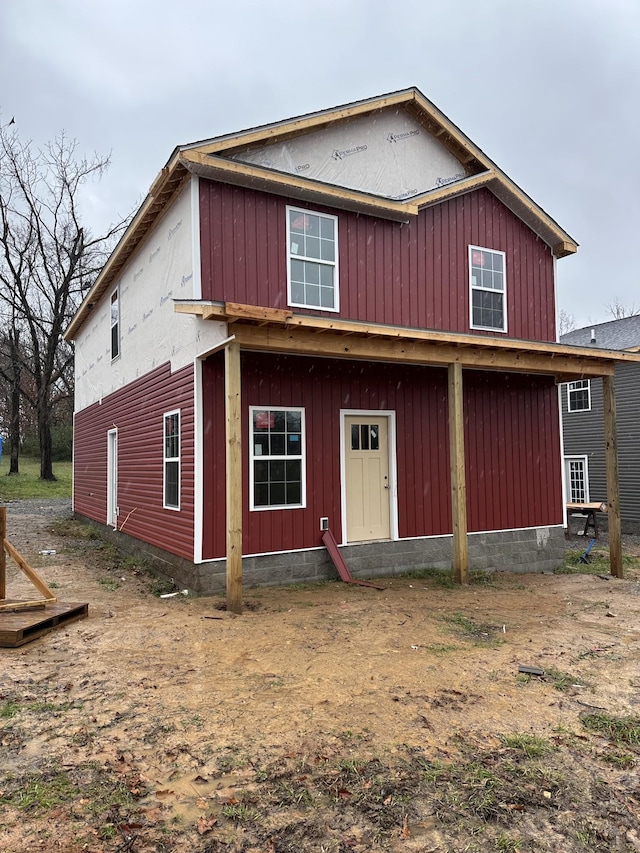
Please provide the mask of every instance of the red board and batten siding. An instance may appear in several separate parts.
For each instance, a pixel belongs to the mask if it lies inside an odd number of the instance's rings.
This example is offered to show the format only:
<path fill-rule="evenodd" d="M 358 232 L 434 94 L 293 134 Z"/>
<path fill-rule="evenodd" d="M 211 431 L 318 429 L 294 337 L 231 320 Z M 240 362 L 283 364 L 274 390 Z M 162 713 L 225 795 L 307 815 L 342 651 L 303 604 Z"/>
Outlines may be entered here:
<path fill-rule="evenodd" d="M 444 369 L 261 354 L 242 353 L 243 495 L 243 554 L 296 550 L 320 545 L 319 518 L 327 515 L 335 536 L 341 542 L 340 463 L 340 409 L 391 410 L 396 411 L 399 533 L 401 538 L 451 533 L 451 522 L 448 432 L 447 375 Z M 465 372 L 467 495 L 470 531 L 496 530 L 562 523 L 557 392 L 551 379 L 508 374 Z M 304 406 L 306 419 L 307 507 L 302 509 L 249 512 L 248 505 L 248 406 Z M 204 511 L 203 558 L 221 558 L 225 552 L 225 496 L 223 358 L 219 353 L 206 361 L 203 372 L 204 412 L 209 428 L 205 430 Z"/>
<path fill-rule="evenodd" d="M 419 216 L 406 225 L 330 208 L 305 205 L 312 209 L 338 215 L 339 225 L 340 316 L 346 319 L 457 332 L 470 332 L 468 246 L 475 245 L 506 252 L 508 337 L 555 342 L 554 262 L 550 249 L 485 187 L 420 211 Z M 200 219 L 203 298 L 280 308 L 287 306 L 286 237 L 286 199 L 261 192 L 200 180 Z"/>
<path fill-rule="evenodd" d="M 75 415 L 74 450 L 74 510 L 84 516 L 105 524 L 107 512 L 107 433 L 116 426 L 118 430 L 118 527 L 130 535 L 189 560 L 194 560 L 194 411 L 193 400 L 194 378 L 192 365 L 172 374 L 168 362 Z M 179 511 L 163 509 L 163 414 L 180 409 L 181 490 Z"/>

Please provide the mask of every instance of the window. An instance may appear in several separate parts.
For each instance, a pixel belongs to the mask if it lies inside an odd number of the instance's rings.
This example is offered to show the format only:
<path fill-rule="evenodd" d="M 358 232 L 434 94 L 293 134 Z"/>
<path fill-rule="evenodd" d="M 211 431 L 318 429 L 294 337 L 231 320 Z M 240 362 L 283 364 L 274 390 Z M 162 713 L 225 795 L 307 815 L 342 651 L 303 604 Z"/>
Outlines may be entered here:
<path fill-rule="evenodd" d="M 506 283 L 505 256 L 504 252 L 491 250 L 473 246 L 469 246 L 470 291 L 471 315 L 471 328 L 507 332 L 506 309 Z"/>
<path fill-rule="evenodd" d="M 180 510 L 180 414 L 178 410 L 164 414 L 164 508 Z"/>
<path fill-rule="evenodd" d="M 110 306 L 111 347 L 111 356 L 112 360 L 118 357 L 119 353 L 119 325 L 120 321 L 119 300 L 119 293 L 117 288 L 111 295 Z"/>
<path fill-rule="evenodd" d="M 288 281 L 288 301 L 290 305 L 338 312 L 337 217 L 313 213 L 306 210 L 287 207 Z"/>
<path fill-rule="evenodd" d="M 590 380 L 581 380 L 568 383 L 567 390 L 568 412 L 588 411 L 591 409 L 590 390 Z"/>
<path fill-rule="evenodd" d="M 585 503 L 589 502 L 589 489 L 587 457 L 565 457 L 567 484 L 567 495 L 569 503 Z"/>
<path fill-rule="evenodd" d="M 304 445 L 304 409 L 250 407 L 250 445 L 251 451 L 250 482 L 251 510 L 301 507 L 305 506 Z"/>

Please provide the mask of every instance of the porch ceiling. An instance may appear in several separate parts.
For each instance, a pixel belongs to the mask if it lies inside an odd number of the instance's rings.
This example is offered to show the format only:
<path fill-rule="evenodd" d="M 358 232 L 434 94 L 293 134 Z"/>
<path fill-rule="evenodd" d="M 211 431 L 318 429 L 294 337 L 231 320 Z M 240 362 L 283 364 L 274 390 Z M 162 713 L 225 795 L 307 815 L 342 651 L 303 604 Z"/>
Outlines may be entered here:
<path fill-rule="evenodd" d="M 557 382 L 611 375 L 615 372 L 616 363 L 640 360 L 640 354 L 540 342 L 388 326 L 297 314 L 289 310 L 228 303 L 176 300 L 175 311 L 227 322 L 229 330 L 242 349 L 284 352 L 303 355 L 434 365 L 459 364 L 463 367 L 487 370 L 512 371 L 553 375 Z"/>

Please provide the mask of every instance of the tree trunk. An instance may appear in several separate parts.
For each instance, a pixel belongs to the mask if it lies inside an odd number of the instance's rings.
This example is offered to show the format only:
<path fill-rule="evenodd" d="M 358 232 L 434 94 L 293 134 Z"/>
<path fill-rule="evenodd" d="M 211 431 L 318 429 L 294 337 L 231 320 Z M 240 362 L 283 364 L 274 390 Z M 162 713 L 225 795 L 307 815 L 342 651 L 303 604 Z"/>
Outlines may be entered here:
<path fill-rule="evenodd" d="M 19 342 L 19 333 L 13 329 L 9 334 L 11 367 L 11 381 L 9 401 L 10 408 L 9 415 L 10 466 L 8 474 L 19 474 L 19 453 L 21 434 L 20 428 L 21 380 L 21 367 L 18 348 Z"/>
<path fill-rule="evenodd" d="M 19 378 L 16 384 L 15 380 L 12 385 L 10 397 L 10 424 L 9 429 L 10 451 L 10 463 L 9 474 L 19 474 L 19 449 L 21 436 L 20 433 L 20 395 Z"/>
<path fill-rule="evenodd" d="M 52 444 L 51 415 L 49 401 L 43 395 L 39 395 L 37 416 L 38 420 L 38 428 L 41 462 L 40 479 L 55 482 L 56 478 L 53 473 L 52 462 Z"/>

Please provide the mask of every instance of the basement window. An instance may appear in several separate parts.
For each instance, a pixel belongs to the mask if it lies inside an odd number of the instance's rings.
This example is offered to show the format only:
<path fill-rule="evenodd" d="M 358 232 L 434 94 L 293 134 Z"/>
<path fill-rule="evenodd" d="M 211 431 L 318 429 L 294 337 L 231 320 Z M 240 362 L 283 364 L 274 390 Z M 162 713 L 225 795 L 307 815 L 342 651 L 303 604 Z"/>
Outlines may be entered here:
<path fill-rule="evenodd" d="M 470 297 L 471 315 L 470 322 L 471 328 L 492 331 L 507 332 L 506 308 L 506 276 L 504 252 L 469 245 Z"/>
<path fill-rule="evenodd" d="M 288 283 L 288 305 L 338 312 L 339 308 L 338 291 L 338 277 L 337 216 L 314 213 L 307 210 L 287 207 Z"/>
<path fill-rule="evenodd" d="M 266 408 L 250 407 L 250 510 L 300 508 L 305 506 L 304 421 L 304 408 Z"/>
<path fill-rule="evenodd" d="M 567 394 L 568 412 L 591 411 L 590 386 L 590 380 L 581 380 L 568 383 L 567 388 Z"/>
<path fill-rule="evenodd" d="M 164 499 L 163 504 L 164 508 L 176 510 L 180 510 L 180 411 L 178 410 L 164 414 Z"/>

